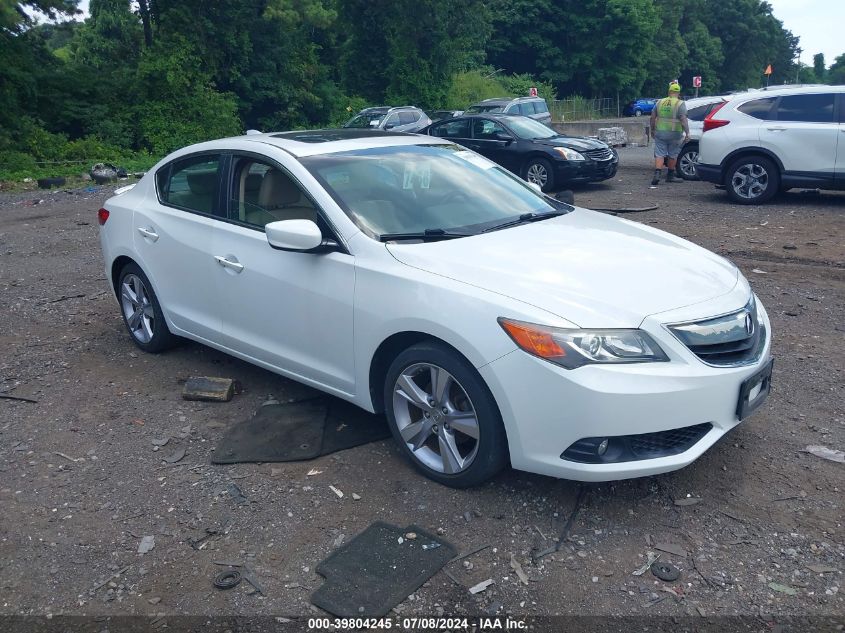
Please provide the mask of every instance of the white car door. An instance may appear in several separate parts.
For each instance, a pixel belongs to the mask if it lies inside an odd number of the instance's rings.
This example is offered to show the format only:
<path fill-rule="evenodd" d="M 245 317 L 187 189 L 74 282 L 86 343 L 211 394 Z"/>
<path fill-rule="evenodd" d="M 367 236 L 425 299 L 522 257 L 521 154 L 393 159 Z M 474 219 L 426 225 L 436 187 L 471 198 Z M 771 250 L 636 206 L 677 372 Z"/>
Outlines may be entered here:
<path fill-rule="evenodd" d="M 269 222 L 287 219 L 314 219 L 328 233 L 328 228 L 318 216 L 316 206 L 279 164 L 236 153 L 232 157 L 228 180 L 229 221 L 215 227 L 212 243 L 217 269 L 214 276 L 226 347 L 291 376 L 303 378 L 344 393 L 354 393 L 353 328 L 353 306 L 355 275 L 355 258 L 344 252 L 308 253 L 276 250 L 268 244 L 263 226 Z"/>
<path fill-rule="evenodd" d="M 198 154 L 176 160 L 157 171 L 156 194 L 148 196 L 133 214 L 134 244 L 141 266 L 147 274 L 162 306 L 177 334 L 187 333 L 216 342 L 220 329 L 220 318 L 214 288 L 215 265 L 211 251 L 213 226 L 219 221 L 220 203 L 218 196 L 219 169 L 221 164 L 221 154 Z"/>
<path fill-rule="evenodd" d="M 760 141 L 762 146 L 771 149 L 782 161 L 785 172 L 795 176 L 833 181 L 837 152 L 839 129 L 835 108 L 835 94 L 831 92 L 820 92 L 780 96 L 773 115 L 774 120 L 763 121 L 760 126 Z"/>

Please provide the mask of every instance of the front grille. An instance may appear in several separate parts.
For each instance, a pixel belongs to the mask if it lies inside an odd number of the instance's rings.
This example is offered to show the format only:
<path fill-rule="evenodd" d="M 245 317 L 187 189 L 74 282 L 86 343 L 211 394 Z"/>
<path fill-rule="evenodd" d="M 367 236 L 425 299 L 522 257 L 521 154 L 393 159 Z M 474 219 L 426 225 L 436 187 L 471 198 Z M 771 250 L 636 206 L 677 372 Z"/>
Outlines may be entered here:
<path fill-rule="evenodd" d="M 588 150 L 581 153 L 586 157 L 596 161 L 604 161 L 609 160 L 613 158 L 613 153 L 611 149 L 607 148 L 602 148 L 604 149 Z"/>
<path fill-rule="evenodd" d="M 765 344 L 766 330 L 759 318 L 756 302 L 753 297 L 750 302 L 742 309 L 729 314 L 699 321 L 669 325 L 669 330 L 697 356 L 703 361 L 711 365 L 722 366 L 734 366 L 753 363 L 758 359 Z"/>
<path fill-rule="evenodd" d="M 690 448 L 703 438 L 713 428 L 711 423 L 702 423 L 696 425 L 652 433 L 607 437 L 596 437 L 584 438 L 574 443 L 561 454 L 562 459 L 582 463 L 615 463 L 651 459 L 675 455 L 682 453 Z M 598 455 L 597 448 L 607 439 L 607 449 L 603 455 Z"/>

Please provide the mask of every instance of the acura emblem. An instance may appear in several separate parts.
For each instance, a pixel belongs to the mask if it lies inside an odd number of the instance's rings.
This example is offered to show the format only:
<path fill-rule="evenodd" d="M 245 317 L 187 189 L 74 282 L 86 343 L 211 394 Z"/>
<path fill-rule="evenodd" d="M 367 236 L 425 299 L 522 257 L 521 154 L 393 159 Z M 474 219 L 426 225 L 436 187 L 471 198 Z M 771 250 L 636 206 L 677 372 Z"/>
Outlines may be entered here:
<path fill-rule="evenodd" d="M 751 313 L 746 312 L 745 319 L 745 328 L 749 336 L 753 334 L 754 330 L 754 326 L 753 319 Z"/>

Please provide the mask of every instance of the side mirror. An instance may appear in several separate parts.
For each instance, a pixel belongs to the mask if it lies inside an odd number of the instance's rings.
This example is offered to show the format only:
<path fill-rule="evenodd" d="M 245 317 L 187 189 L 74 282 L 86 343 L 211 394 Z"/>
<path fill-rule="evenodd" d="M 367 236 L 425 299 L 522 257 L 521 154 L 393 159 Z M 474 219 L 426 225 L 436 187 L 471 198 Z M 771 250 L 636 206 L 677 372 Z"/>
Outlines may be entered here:
<path fill-rule="evenodd" d="M 496 140 L 503 141 L 509 143 L 513 141 L 513 137 L 505 132 L 497 132 L 493 135 Z"/>
<path fill-rule="evenodd" d="M 265 230 L 268 243 L 274 249 L 299 252 L 306 252 L 318 250 L 324 244 L 323 235 L 316 223 L 311 220 L 300 219 L 271 222 L 265 225 Z"/>
<path fill-rule="evenodd" d="M 540 185 L 534 182 L 527 182 L 528 186 L 535 190 L 538 194 L 543 195 L 542 189 Z"/>
<path fill-rule="evenodd" d="M 384 126 L 384 130 L 386 130 L 386 131 L 394 128 L 398 125 L 397 124 L 389 123 Z"/>

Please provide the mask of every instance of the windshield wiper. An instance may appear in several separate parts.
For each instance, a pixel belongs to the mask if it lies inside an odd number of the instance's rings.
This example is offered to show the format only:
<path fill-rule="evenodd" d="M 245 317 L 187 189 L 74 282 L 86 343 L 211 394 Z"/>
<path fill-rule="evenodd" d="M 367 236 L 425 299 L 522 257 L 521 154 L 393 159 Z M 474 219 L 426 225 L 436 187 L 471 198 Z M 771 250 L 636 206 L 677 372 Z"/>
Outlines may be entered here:
<path fill-rule="evenodd" d="M 448 231 L 441 228 L 436 228 L 432 229 L 427 229 L 423 232 L 391 233 L 381 234 L 378 239 L 383 242 L 387 241 L 404 240 L 415 240 L 432 241 L 467 237 L 473 235 L 473 233 Z"/>
<path fill-rule="evenodd" d="M 532 222 L 548 219 L 549 218 L 567 214 L 569 211 L 557 210 L 558 211 L 553 211 L 541 213 L 529 212 L 521 214 L 518 218 L 488 227 L 480 232 L 484 233 Z"/>

